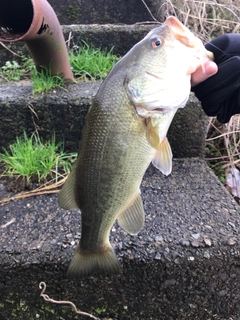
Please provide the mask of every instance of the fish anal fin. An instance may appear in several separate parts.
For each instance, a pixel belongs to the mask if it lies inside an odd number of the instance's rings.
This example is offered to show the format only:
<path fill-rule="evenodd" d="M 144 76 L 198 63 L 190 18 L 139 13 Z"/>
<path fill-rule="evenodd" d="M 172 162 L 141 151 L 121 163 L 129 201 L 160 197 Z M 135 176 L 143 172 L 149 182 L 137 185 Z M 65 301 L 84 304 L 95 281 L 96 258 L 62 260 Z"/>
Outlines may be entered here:
<path fill-rule="evenodd" d="M 72 209 L 74 208 L 78 208 L 78 206 L 75 199 L 75 195 L 74 188 L 75 184 L 76 168 L 76 164 L 75 164 L 72 169 L 72 170 L 62 188 L 59 194 L 58 199 L 58 203 L 60 207 L 66 210 Z"/>
<path fill-rule="evenodd" d="M 88 276 L 97 270 L 101 273 L 112 274 L 116 274 L 120 273 L 120 268 L 119 263 L 115 254 L 110 244 L 108 244 L 103 251 L 97 252 L 91 253 L 93 252 L 88 252 L 81 250 L 80 244 L 77 248 L 74 256 L 69 266 L 67 276 L 73 279 L 80 278 Z"/>
<path fill-rule="evenodd" d="M 138 234 L 143 227 L 144 225 L 145 218 L 145 214 L 140 194 L 139 192 L 137 196 L 128 208 L 118 216 L 118 222 L 121 227 L 128 233 L 132 235 L 134 235 Z"/>
<path fill-rule="evenodd" d="M 172 169 L 172 151 L 169 143 L 167 138 L 165 138 L 162 142 L 158 148 L 158 149 L 153 160 L 152 159 L 152 164 L 161 171 L 164 175 L 168 175 L 171 173 Z"/>

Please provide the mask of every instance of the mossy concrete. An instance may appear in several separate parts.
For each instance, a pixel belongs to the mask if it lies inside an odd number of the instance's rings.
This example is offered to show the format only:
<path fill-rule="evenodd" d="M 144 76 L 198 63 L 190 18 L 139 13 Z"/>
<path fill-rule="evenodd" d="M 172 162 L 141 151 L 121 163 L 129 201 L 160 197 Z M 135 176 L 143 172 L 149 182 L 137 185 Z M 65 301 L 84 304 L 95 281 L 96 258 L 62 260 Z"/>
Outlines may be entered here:
<path fill-rule="evenodd" d="M 141 0 L 94 0 L 90 1 L 84 0 L 49 0 L 50 3 L 57 15 L 61 24 L 92 24 L 117 23 L 132 24 L 138 22 L 149 21 L 153 19 Z M 161 19 L 159 13 L 163 1 L 159 0 L 146 0 L 146 3 L 151 11 L 156 17 Z"/>

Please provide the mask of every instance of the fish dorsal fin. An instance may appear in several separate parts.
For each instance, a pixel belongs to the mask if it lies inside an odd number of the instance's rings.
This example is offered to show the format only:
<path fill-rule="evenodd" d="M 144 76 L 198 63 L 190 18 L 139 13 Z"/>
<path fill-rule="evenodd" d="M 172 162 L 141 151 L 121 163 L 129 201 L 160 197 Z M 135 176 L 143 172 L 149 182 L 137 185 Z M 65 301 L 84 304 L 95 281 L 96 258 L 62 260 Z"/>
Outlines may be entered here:
<path fill-rule="evenodd" d="M 58 203 L 60 207 L 66 210 L 72 209 L 74 208 L 78 208 L 75 198 L 74 186 L 75 186 L 76 166 L 76 164 L 75 164 L 72 169 L 72 170 L 62 188 L 59 194 L 58 199 Z"/>
<path fill-rule="evenodd" d="M 171 173 L 172 169 L 172 151 L 169 143 L 167 137 L 165 137 L 165 138 L 162 142 L 158 148 L 154 158 L 152 161 L 152 164 L 161 171 L 164 175 L 168 175 Z"/>
<path fill-rule="evenodd" d="M 145 218 L 145 214 L 140 193 L 137 196 L 128 208 L 122 213 L 118 216 L 118 222 L 121 227 L 128 233 L 132 235 L 134 235 L 138 234 L 144 225 Z"/>

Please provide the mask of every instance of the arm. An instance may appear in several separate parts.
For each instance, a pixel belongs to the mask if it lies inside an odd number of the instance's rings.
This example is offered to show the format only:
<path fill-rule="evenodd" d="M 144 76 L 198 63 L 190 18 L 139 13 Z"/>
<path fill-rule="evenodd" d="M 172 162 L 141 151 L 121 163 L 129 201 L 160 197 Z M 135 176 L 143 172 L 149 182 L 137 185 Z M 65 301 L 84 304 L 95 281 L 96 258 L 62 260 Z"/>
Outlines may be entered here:
<path fill-rule="evenodd" d="M 224 123 L 229 121 L 232 115 L 240 112 L 240 34 L 226 34 L 215 39 L 206 45 L 206 48 L 214 53 L 215 60 L 217 67 L 217 69 L 213 62 L 208 62 L 205 68 L 205 73 L 201 70 L 197 70 L 192 76 L 192 90 L 200 101 L 206 114 L 210 116 L 217 116 L 217 118 L 220 122 Z"/>

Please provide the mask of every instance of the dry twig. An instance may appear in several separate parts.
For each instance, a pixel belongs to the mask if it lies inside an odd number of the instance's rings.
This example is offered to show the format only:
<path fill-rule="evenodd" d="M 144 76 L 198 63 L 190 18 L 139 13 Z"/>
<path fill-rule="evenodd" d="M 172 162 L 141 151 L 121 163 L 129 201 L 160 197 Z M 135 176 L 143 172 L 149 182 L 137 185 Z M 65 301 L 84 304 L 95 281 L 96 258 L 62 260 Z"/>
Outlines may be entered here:
<path fill-rule="evenodd" d="M 55 183 L 51 183 L 51 184 L 46 186 L 37 188 L 33 190 L 25 192 L 21 192 L 12 197 L 8 197 L 1 200 L 0 201 L 0 205 L 3 205 L 9 203 L 10 201 L 17 200 L 30 197 L 37 196 L 45 194 L 50 194 L 59 193 L 60 190 L 58 188 L 63 185 L 67 178 L 68 174 L 66 174 L 61 180 Z"/>
<path fill-rule="evenodd" d="M 0 43 L 3 47 L 14 55 L 19 56 L 17 57 L 21 57 L 21 56 L 10 49 L 1 41 L 0 42 Z"/>
<path fill-rule="evenodd" d="M 60 305 L 66 304 L 72 306 L 76 314 L 87 316 L 95 320 L 101 320 L 93 315 L 86 312 L 80 311 L 82 310 L 78 310 L 74 303 L 70 302 L 72 301 L 68 301 L 62 300 L 64 301 L 58 301 L 51 298 L 46 294 L 44 293 L 46 289 L 46 283 L 44 282 L 40 282 L 39 287 L 42 290 L 40 296 L 44 298 L 44 300 L 49 302 L 57 304 L 62 304 Z"/>

